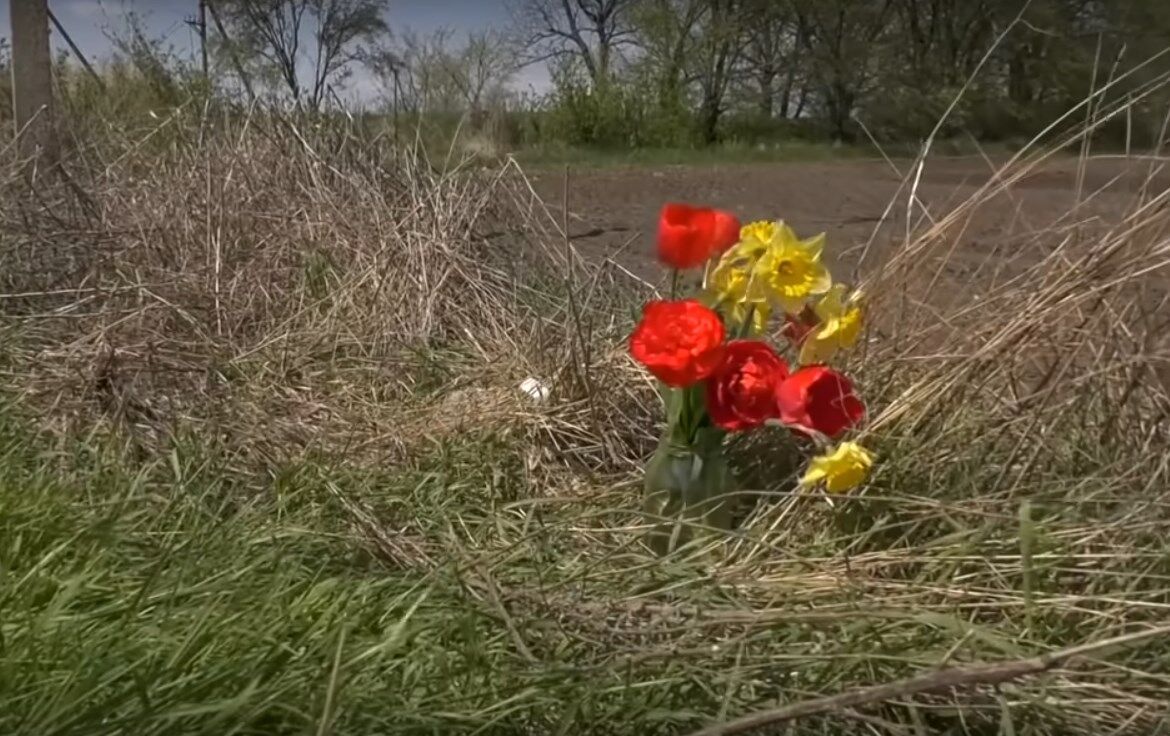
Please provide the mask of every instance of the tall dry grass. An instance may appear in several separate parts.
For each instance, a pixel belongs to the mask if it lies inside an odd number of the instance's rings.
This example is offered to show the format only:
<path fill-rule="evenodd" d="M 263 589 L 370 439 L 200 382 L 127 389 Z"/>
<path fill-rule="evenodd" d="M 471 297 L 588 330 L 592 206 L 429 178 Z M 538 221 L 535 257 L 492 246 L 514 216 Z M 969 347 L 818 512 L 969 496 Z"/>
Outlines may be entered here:
<path fill-rule="evenodd" d="M 72 152 L 68 187 L 49 170 L 26 192 L 16 160 L 8 165 L 3 275 L 6 312 L 19 319 L 28 379 L 19 386 L 59 419 L 117 418 L 128 429 L 165 430 L 187 423 L 278 447 L 353 452 L 396 445 L 421 394 L 449 400 L 462 381 L 507 387 L 530 374 L 553 372 L 567 351 L 563 247 L 521 226 L 533 198 L 512 164 L 488 170 L 465 161 L 429 161 L 416 150 L 396 150 L 385 140 L 358 139 L 347 125 L 268 117 L 215 117 L 182 110 L 131 136 L 117 130 Z M 444 420 L 427 409 L 428 422 L 461 420 L 466 409 L 453 407 Z M 472 404 L 500 403 L 499 395 L 470 393 Z"/>

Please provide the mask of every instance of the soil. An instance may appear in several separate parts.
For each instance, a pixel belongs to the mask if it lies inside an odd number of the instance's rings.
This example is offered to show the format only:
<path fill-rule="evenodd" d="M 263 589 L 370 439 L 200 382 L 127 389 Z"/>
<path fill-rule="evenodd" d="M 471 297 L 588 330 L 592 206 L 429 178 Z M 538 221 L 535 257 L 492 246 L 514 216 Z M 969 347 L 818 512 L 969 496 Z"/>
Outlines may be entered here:
<path fill-rule="evenodd" d="M 839 281 L 856 282 L 877 268 L 887 254 L 907 243 L 907 232 L 919 233 L 942 220 L 959 205 L 973 198 L 979 204 L 951 222 L 927 257 L 920 258 L 898 287 L 905 302 L 925 306 L 925 319 L 940 319 L 978 301 L 997 286 L 1020 283 L 1013 278 L 1060 246 L 1065 258 L 1073 258 L 1152 198 L 1170 191 L 1170 159 L 1102 157 L 1081 164 L 1067 158 L 1034 168 L 1008 186 L 990 181 L 998 165 L 979 158 L 943 159 L 927 162 L 914 190 L 921 205 L 913 207 L 907 229 L 909 183 L 914 179 L 911 162 L 867 161 L 584 169 L 570 172 L 570 231 L 579 253 L 589 260 L 615 262 L 633 279 L 664 288 L 669 275 L 654 260 L 654 234 L 660 206 L 670 200 L 728 208 L 745 221 L 784 218 L 803 237 L 826 232 L 826 261 Z M 1165 310 L 1170 294 L 1170 275 L 1164 267 L 1147 273 L 1136 293 L 1161 351 L 1170 349 Z M 560 219 L 564 171 L 545 171 L 532 174 L 536 190 Z M 1170 207 L 1159 201 L 1134 219 L 1170 218 Z M 1154 369 L 1166 390 L 1170 391 L 1170 361 Z M 1164 220 L 1160 230 L 1162 239 L 1170 227 Z M 1133 221 L 1116 231 L 1126 233 Z"/>
<path fill-rule="evenodd" d="M 659 207 L 665 201 L 681 201 L 727 208 L 746 220 L 785 219 L 803 236 L 824 232 L 828 235 L 827 258 L 833 267 L 857 267 L 868 240 L 874 239 L 864 261 L 875 264 L 883 249 L 904 241 L 907 230 L 907 199 L 913 177 L 912 161 L 865 161 L 580 169 L 570 172 L 570 229 L 577 249 L 588 258 L 611 258 L 641 277 L 659 283 L 663 274 L 653 261 L 653 235 Z M 1055 238 L 1028 238 L 1035 233 L 1056 232 L 1075 223 L 1107 225 L 1120 221 L 1134 206 L 1143 187 L 1149 196 L 1170 188 L 1170 167 L 1148 158 L 1099 157 L 1089 160 L 1083 168 L 1068 158 L 1035 169 L 1015 183 L 989 198 L 955 226 L 963 228 L 956 250 L 948 256 L 947 273 L 960 281 L 995 257 L 998 273 L 1009 261 L 1022 265 L 1039 256 L 1038 247 L 1051 247 Z M 923 206 L 912 209 L 910 230 L 918 232 L 987 186 L 997 164 L 977 157 L 928 160 L 914 192 Z M 538 193 L 558 213 L 563 199 L 564 171 L 543 170 L 530 174 Z"/>

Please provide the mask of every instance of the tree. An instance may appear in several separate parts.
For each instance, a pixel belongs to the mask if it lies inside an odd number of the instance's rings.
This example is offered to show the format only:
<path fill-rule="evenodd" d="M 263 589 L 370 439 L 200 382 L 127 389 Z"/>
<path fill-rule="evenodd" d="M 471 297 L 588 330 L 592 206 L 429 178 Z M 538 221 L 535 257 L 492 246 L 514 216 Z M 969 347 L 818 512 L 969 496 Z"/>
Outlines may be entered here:
<path fill-rule="evenodd" d="M 802 27 L 791 4 L 776 0 L 748 0 L 742 10 L 745 29 L 745 35 L 741 57 L 745 76 L 757 97 L 759 112 L 767 119 L 777 114 L 782 118 L 799 113 L 792 108 L 794 95 L 800 99 L 802 105 L 805 95 L 797 91 L 796 86 L 802 79 L 805 65 L 800 53 L 804 42 L 801 33 Z"/>
<path fill-rule="evenodd" d="M 696 46 L 695 61 L 695 77 L 700 93 L 700 104 L 698 124 L 700 137 L 705 144 L 714 143 L 718 137 L 718 123 L 726 110 L 725 100 L 743 48 L 744 29 L 742 8 L 740 0 L 704 0 L 704 10 L 697 28 L 699 36 Z"/>
<path fill-rule="evenodd" d="M 905 60 L 909 75 L 907 82 L 922 90 L 933 85 L 955 86 L 965 81 L 974 70 L 993 39 L 993 25 L 996 19 L 990 0 L 895 0 L 892 10 L 897 29 L 898 47 L 905 49 Z"/>
<path fill-rule="evenodd" d="M 403 108 L 417 114 L 450 111 L 458 107 L 459 92 L 451 84 L 451 53 L 448 47 L 453 34 L 449 29 L 440 28 L 425 37 L 408 31 L 393 48 L 385 47 L 369 55 L 369 67 L 386 87 L 394 85 L 393 91 Z"/>
<path fill-rule="evenodd" d="M 352 71 L 353 64 L 367 60 L 371 46 L 389 31 L 384 16 L 389 0 L 221 0 L 214 6 L 221 14 L 236 47 L 272 72 L 289 93 L 294 103 L 318 110 L 331 86 L 340 86 Z M 304 49 L 306 39 L 312 43 Z"/>
<path fill-rule="evenodd" d="M 837 140 L 851 140 L 853 136 L 849 122 L 856 107 L 880 75 L 878 50 L 880 42 L 890 26 L 890 16 L 893 0 L 792 0 L 805 50 L 810 57 L 813 77 L 818 86 L 830 131 Z"/>
<path fill-rule="evenodd" d="M 631 16 L 641 57 L 639 63 L 653 81 L 657 92 L 659 106 L 665 110 L 675 110 L 683 103 L 687 86 L 692 80 L 689 64 L 695 44 L 694 30 L 704 12 L 705 0 L 642 0 L 635 8 Z"/>
<path fill-rule="evenodd" d="M 512 0 L 511 9 L 523 46 L 532 49 L 526 61 L 531 63 L 570 56 L 578 58 L 584 66 L 593 85 L 600 86 L 609 80 L 615 58 L 622 46 L 632 44 L 634 32 L 630 25 L 630 12 L 639 0 Z"/>
<path fill-rule="evenodd" d="M 106 35 L 115 51 L 114 62 L 124 62 L 137 72 L 157 99 L 169 104 L 177 104 L 182 100 L 183 94 L 179 83 L 189 71 L 171 50 L 165 46 L 165 40 L 148 36 L 146 20 L 138 14 L 131 12 L 123 16 L 123 29 L 106 31 Z"/>
<path fill-rule="evenodd" d="M 699 136 L 706 144 L 716 141 L 719 121 L 726 110 L 727 92 L 738 71 L 737 66 L 744 44 L 746 14 L 744 0 L 641 0 L 632 16 L 641 54 L 640 63 L 655 81 L 662 111 L 676 111 L 691 91 L 697 95 L 699 110 L 695 123 Z"/>
<path fill-rule="evenodd" d="M 465 44 L 456 54 L 444 54 L 443 64 L 450 83 L 460 94 L 472 119 L 473 127 L 478 127 L 485 111 L 485 103 L 488 97 L 500 94 L 516 70 L 516 55 L 514 49 L 506 38 L 497 32 L 486 30 L 468 33 Z"/>
<path fill-rule="evenodd" d="M 1037 103 L 1047 103 L 1059 106 L 1080 99 L 1086 93 L 1100 42 L 1104 55 L 1100 60 L 1108 64 L 1111 13 L 1107 8 L 1116 9 L 1127 5 L 1127 0 L 1111 0 L 1111 7 L 1094 0 L 1034 0 L 1024 8 L 1013 7 L 1005 0 L 991 0 L 992 16 L 997 27 L 1004 28 L 1019 16 L 1023 22 L 1012 29 L 999 53 L 1006 71 L 1006 89 L 1008 101 L 1018 109 L 1035 109 Z M 1128 43 L 1126 30 L 1114 37 L 1122 44 Z"/>

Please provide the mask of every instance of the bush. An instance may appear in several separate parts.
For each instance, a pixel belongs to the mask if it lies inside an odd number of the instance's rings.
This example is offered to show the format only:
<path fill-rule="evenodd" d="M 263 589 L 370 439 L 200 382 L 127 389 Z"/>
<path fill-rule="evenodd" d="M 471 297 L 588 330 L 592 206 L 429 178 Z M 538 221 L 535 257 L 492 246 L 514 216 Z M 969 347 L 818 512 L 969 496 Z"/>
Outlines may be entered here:
<path fill-rule="evenodd" d="M 583 147 L 622 148 L 691 146 L 696 142 L 694 114 L 687 110 L 683 100 L 659 100 L 645 93 L 647 83 L 636 76 L 615 77 L 601 85 L 594 85 L 576 65 L 565 65 L 554 74 L 554 87 L 542 106 L 539 142 L 543 144 L 555 143 Z"/>
<path fill-rule="evenodd" d="M 754 112 L 750 114 L 734 114 L 725 116 L 721 128 L 723 141 L 727 143 L 754 145 L 793 142 L 815 143 L 828 142 L 829 138 L 824 127 L 819 121 L 808 118 L 794 119 L 767 117 Z"/>

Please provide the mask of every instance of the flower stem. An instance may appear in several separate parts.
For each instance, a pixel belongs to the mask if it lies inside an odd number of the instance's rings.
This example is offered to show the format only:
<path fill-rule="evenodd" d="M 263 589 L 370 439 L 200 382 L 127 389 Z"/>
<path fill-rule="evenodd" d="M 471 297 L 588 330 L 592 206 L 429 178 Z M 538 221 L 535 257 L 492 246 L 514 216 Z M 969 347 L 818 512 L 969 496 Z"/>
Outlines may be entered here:
<path fill-rule="evenodd" d="M 754 318 L 754 314 L 756 310 L 756 304 L 751 304 L 748 308 L 746 315 L 743 321 L 738 327 L 738 338 L 743 339 L 749 336 Z"/>

